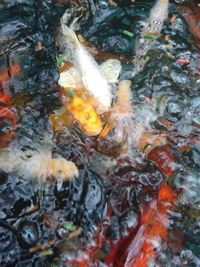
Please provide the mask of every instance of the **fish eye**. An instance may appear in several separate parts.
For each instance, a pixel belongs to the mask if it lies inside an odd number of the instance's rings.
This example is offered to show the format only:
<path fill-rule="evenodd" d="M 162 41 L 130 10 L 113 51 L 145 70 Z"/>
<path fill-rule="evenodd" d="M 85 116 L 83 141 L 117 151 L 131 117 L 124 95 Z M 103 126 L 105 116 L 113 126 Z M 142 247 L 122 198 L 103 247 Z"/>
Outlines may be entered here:
<path fill-rule="evenodd" d="M 103 1 L 99 1 L 98 4 L 99 9 L 106 10 L 108 7 L 108 3 L 107 2 L 102 0 Z"/>

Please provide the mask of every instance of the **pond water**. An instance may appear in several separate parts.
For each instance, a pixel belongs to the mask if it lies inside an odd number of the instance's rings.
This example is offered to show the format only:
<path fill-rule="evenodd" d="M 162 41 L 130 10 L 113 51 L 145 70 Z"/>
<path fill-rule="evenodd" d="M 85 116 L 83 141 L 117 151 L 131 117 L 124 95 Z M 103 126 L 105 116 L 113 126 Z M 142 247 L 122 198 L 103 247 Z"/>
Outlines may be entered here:
<path fill-rule="evenodd" d="M 99 1 L 87 0 L 74 1 L 66 0 L 0 0 L 0 207 L 0 266 L 79 266 L 111 266 L 115 267 L 160 266 L 200 266 L 200 182 L 199 177 L 200 157 L 200 4 L 198 0 L 184 1 L 169 1 L 167 17 L 157 21 L 155 33 L 143 31 L 156 1 L 132 0 Z M 132 111 L 121 112 L 122 124 L 114 123 L 113 133 L 102 139 L 97 136 L 89 136 L 75 119 L 63 113 L 62 89 L 58 84 L 61 68 L 59 60 L 62 52 L 58 44 L 58 36 L 60 20 L 66 9 L 69 14 L 69 22 L 79 16 L 76 32 L 99 64 L 109 59 L 118 59 L 121 64 L 121 70 L 117 82 L 112 85 L 116 101 L 118 82 L 124 80 L 131 80 L 131 98 L 127 101 Z M 76 164 L 68 166 L 66 177 L 70 176 L 69 171 L 79 173 L 73 178 L 60 183 L 60 176 L 53 164 L 60 159 Z M 103 126 L 110 118 L 101 116 Z M 126 144 L 131 139 L 131 146 L 127 149 Z M 61 114 L 61 119 L 57 119 L 56 114 Z"/>

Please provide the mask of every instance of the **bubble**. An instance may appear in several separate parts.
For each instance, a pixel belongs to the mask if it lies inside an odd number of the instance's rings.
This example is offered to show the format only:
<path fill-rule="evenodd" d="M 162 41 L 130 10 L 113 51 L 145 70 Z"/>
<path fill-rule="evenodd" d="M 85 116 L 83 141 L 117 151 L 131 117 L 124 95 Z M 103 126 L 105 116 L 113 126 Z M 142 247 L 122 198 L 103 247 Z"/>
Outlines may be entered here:
<path fill-rule="evenodd" d="M 108 3 L 105 1 L 99 1 L 98 4 L 99 9 L 106 10 L 108 7 Z"/>
<path fill-rule="evenodd" d="M 176 103 L 170 102 L 169 104 L 168 102 L 167 110 L 171 115 L 175 115 L 180 113 L 181 111 L 182 110 L 180 105 Z"/>
<path fill-rule="evenodd" d="M 39 234 L 38 230 L 37 225 L 35 222 L 29 221 L 24 221 L 20 223 L 17 230 L 17 237 L 18 241 L 22 247 L 29 248 L 35 246 L 37 243 L 39 238 Z"/>
<path fill-rule="evenodd" d="M 144 44 L 145 42 L 145 38 L 139 38 L 138 41 L 140 44 Z"/>

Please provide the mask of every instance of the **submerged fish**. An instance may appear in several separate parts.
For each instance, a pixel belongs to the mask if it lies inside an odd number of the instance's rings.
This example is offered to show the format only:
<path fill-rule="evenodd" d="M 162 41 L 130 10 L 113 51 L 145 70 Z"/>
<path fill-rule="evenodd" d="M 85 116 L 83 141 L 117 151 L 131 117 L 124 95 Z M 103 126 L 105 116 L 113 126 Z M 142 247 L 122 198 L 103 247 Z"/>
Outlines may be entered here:
<path fill-rule="evenodd" d="M 106 79 L 104 74 L 94 59 L 82 44 L 81 44 L 72 28 L 71 28 L 64 24 L 65 18 L 65 13 L 61 20 L 61 29 L 62 33 L 65 38 L 64 49 L 64 53 L 68 54 L 70 49 L 72 61 L 75 68 L 79 73 L 83 82 L 84 86 L 91 96 L 93 96 L 97 101 L 96 109 L 99 114 L 103 113 L 109 110 L 111 106 L 112 96 L 110 87 Z"/>
<path fill-rule="evenodd" d="M 128 80 L 124 80 L 119 83 L 118 96 L 118 101 L 114 105 L 109 114 L 106 125 L 104 129 L 98 138 L 99 141 L 98 146 L 99 151 L 106 154 L 111 155 L 115 155 L 123 153 L 127 151 L 131 144 L 131 128 L 133 117 L 131 98 L 131 92 L 130 88 L 131 82 Z"/>
<path fill-rule="evenodd" d="M 134 63 L 134 67 L 133 76 L 134 76 L 140 72 L 143 68 L 147 61 L 145 57 L 148 51 L 155 45 L 155 41 L 160 34 L 163 27 L 163 25 L 165 21 L 168 17 L 168 8 L 169 0 L 158 0 L 155 6 L 151 9 L 149 17 L 146 22 L 146 24 L 143 29 L 141 35 L 138 39 L 137 41 L 135 50 L 136 52 L 133 62 Z"/>
<path fill-rule="evenodd" d="M 8 146 L 9 143 L 14 135 L 14 130 L 18 127 L 17 124 L 17 112 L 13 105 L 12 104 L 11 96 L 7 94 L 3 94 L 2 96 L 0 93 L 0 136 L 1 134 L 0 141 L 0 148 Z"/>
<path fill-rule="evenodd" d="M 139 105 L 133 105 L 132 94 L 130 86 L 131 82 L 128 80 L 124 80 L 119 83 L 119 87 L 117 95 L 118 96 L 118 100 L 113 106 L 106 118 L 107 119 L 107 123 L 98 138 L 98 150 L 102 153 L 109 155 L 113 155 L 118 156 L 121 154 L 126 153 L 131 155 L 136 148 L 140 148 L 141 139 L 144 132 L 151 129 L 151 123 L 156 120 L 157 116 L 158 116 L 155 111 L 157 105 L 153 104 L 142 103 Z M 136 153 L 139 154 L 139 151 Z"/>
<path fill-rule="evenodd" d="M 45 182 L 47 178 L 54 177 L 56 181 L 60 183 L 73 177 L 78 176 L 78 170 L 74 163 L 68 161 L 61 157 L 53 158 L 51 151 L 42 150 L 38 151 L 28 150 L 24 151 L 20 149 L 16 148 L 11 145 L 7 148 L 0 150 L 0 169 L 5 172 L 10 173 L 15 173 L 27 179 L 38 179 L 39 182 Z"/>
<path fill-rule="evenodd" d="M 170 216 L 169 211 L 173 209 L 173 207 L 176 197 L 175 193 L 172 190 L 167 184 L 166 181 L 163 181 L 159 191 L 157 200 L 152 200 L 149 204 L 148 210 L 144 208 L 141 220 L 141 225 L 137 232 L 137 233 L 131 242 L 127 250 L 127 255 L 126 260 L 124 264 L 125 267 L 137 267 L 139 266 L 144 267 L 148 267 L 150 263 L 163 248 L 163 243 L 168 240 L 168 230 L 170 223 Z"/>

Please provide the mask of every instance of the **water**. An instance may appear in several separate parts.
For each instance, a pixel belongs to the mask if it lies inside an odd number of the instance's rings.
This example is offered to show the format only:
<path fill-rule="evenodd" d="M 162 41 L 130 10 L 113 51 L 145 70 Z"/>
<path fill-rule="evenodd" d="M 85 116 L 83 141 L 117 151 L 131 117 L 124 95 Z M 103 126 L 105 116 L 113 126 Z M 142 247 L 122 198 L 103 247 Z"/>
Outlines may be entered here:
<path fill-rule="evenodd" d="M 47 182 L 42 182 L 37 178 L 11 168 L 15 165 L 10 161 L 10 168 L 3 169 L 0 174 L 0 266 L 130 266 L 132 260 L 136 266 L 185 266 L 200 266 L 199 220 L 200 212 L 199 186 L 200 144 L 199 133 L 200 121 L 199 117 L 200 105 L 199 92 L 200 88 L 199 13 L 198 1 L 171 1 L 169 5 L 169 18 L 165 21 L 161 32 L 156 40 L 146 42 L 145 55 L 138 59 L 136 49 L 138 40 L 155 1 L 123 1 L 117 0 L 113 3 L 105 1 L 80 1 L 79 6 L 75 2 L 42 0 L 33 1 L 17 0 L 1 0 L 0 5 L 1 14 L 0 39 L 0 149 L 13 147 L 23 155 L 22 160 L 28 161 L 34 153 L 50 152 L 55 159 L 61 157 L 75 163 L 79 171 L 79 176 L 60 185 L 54 177 L 49 177 Z M 132 101 L 135 145 L 125 154 L 109 154 L 97 142 L 96 138 L 84 135 L 74 120 L 68 129 L 61 127 L 55 134 L 49 123 L 49 116 L 62 107 L 58 84 L 59 72 L 56 62 L 59 50 L 55 41 L 58 32 L 59 20 L 67 7 L 69 11 L 70 20 L 82 14 L 78 22 L 77 31 L 89 42 L 96 46 L 94 55 L 100 64 L 106 58 L 118 58 L 123 66 L 118 80 L 131 79 Z M 115 143 L 111 133 L 109 147 L 120 150 L 121 146 Z M 145 239 L 147 243 L 143 264 L 139 258 L 144 248 Z M 162 182 L 167 181 L 168 185 Z"/>

